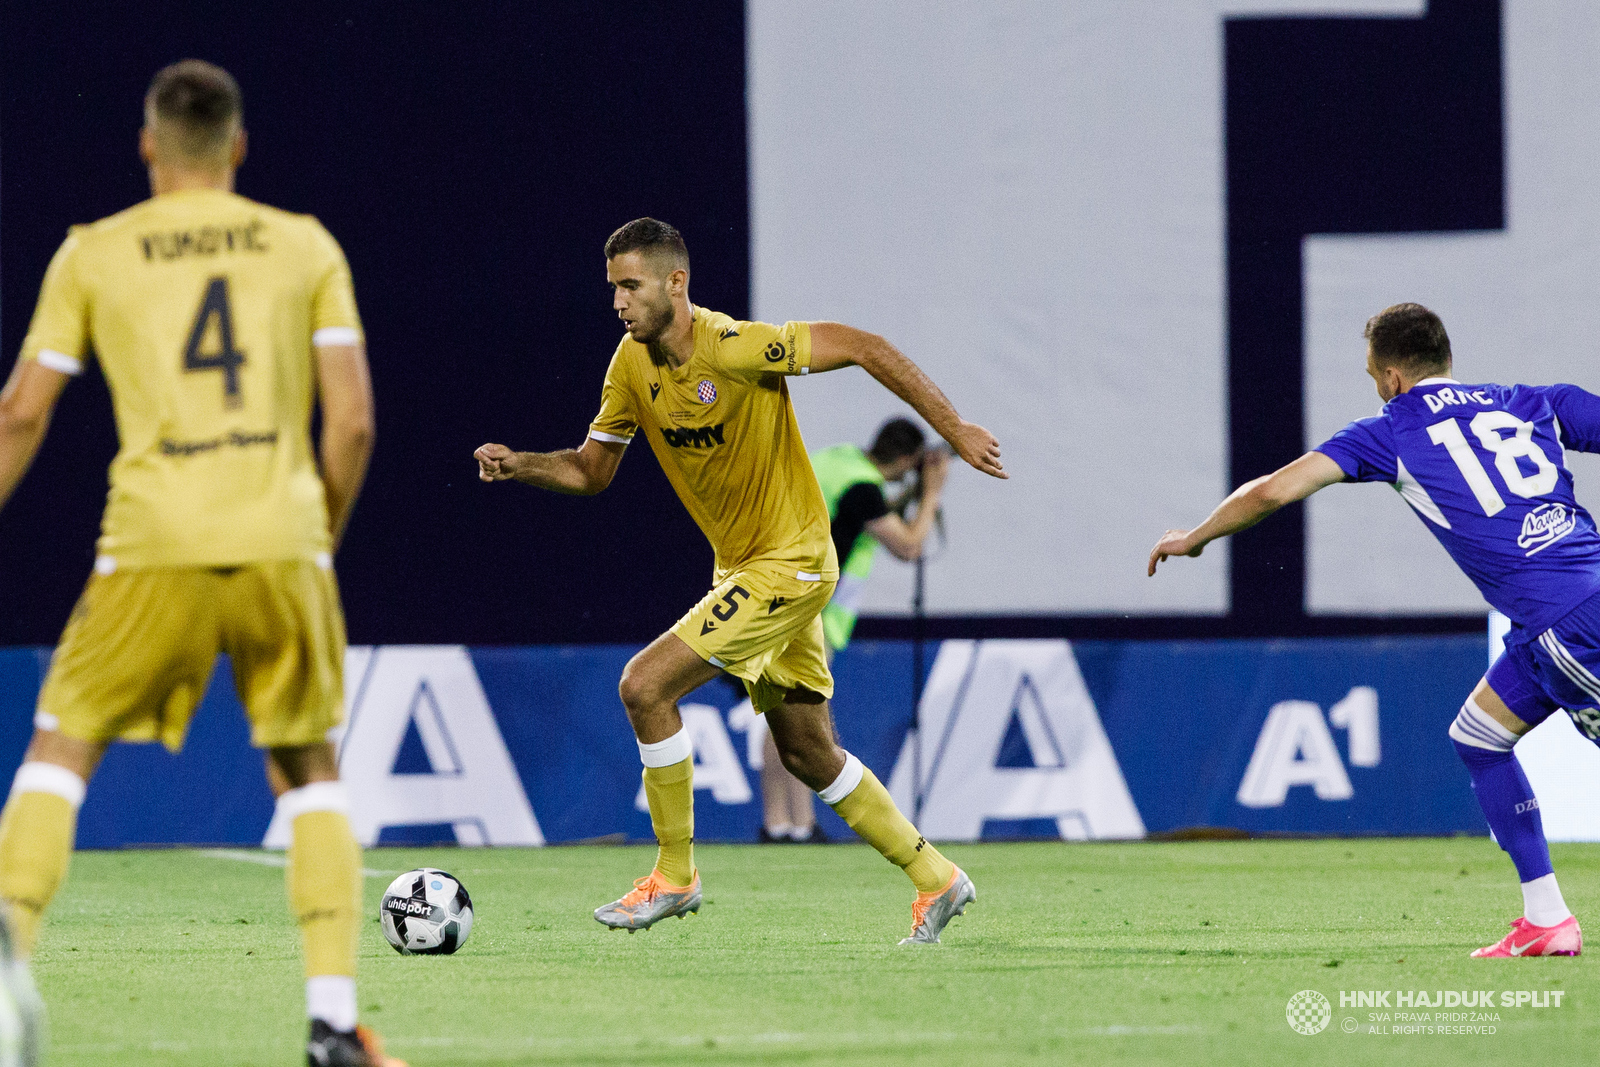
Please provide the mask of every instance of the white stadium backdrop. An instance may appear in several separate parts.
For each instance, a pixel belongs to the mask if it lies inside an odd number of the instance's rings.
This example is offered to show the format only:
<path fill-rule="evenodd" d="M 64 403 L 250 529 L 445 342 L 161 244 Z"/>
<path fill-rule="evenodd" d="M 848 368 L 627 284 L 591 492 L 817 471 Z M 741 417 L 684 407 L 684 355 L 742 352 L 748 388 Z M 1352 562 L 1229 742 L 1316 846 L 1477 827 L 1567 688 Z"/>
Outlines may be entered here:
<path fill-rule="evenodd" d="M 1228 15 L 1421 16 L 1422 0 L 1203 0 L 815 3 L 748 3 L 753 313 L 762 319 L 838 319 L 885 334 L 920 362 L 968 416 L 998 432 L 1013 480 L 999 484 L 965 471 L 952 478 L 946 511 L 950 546 L 929 568 L 929 610 L 937 614 L 1218 613 L 1228 610 L 1226 545 L 1151 582 L 1142 573 L 1146 551 L 1163 527 L 1198 521 L 1227 488 L 1222 21 Z M 1364 318 L 1387 303 L 1416 298 L 1442 311 L 1466 377 L 1600 384 L 1595 367 L 1600 207 L 1589 192 L 1600 151 L 1591 133 L 1600 105 L 1600 7 L 1583 0 L 1507 0 L 1505 18 L 1509 230 L 1495 234 L 1307 239 L 1307 435 L 1312 441 L 1378 406 L 1362 371 Z M 1396 496 L 1379 486 L 1331 489 L 1310 510 L 1307 606 L 1312 612 L 1402 613 L 1479 611 L 1483 604 Z M 866 440 L 899 403 L 849 372 L 794 384 L 808 445 Z M 865 598 L 868 613 L 906 612 L 911 568 L 882 564 Z"/>

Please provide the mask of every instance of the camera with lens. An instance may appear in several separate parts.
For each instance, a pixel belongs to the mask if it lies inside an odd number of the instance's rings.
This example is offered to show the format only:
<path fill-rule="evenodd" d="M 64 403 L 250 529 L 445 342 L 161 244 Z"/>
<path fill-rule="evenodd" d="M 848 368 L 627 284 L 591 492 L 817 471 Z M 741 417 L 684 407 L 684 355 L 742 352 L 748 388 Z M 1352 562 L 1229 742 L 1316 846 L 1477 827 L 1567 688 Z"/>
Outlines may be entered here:
<path fill-rule="evenodd" d="M 916 463 L 902 480 L 900 492 L 889 500 L 890 510 L 904 518 L 914 505 L 919 505 L 924 495 L 924 471 L 929 462 L 937 458 L 949 458 L 952 454 L 950 447 L 943 440 L 922 449 L 917 457 Z"/>

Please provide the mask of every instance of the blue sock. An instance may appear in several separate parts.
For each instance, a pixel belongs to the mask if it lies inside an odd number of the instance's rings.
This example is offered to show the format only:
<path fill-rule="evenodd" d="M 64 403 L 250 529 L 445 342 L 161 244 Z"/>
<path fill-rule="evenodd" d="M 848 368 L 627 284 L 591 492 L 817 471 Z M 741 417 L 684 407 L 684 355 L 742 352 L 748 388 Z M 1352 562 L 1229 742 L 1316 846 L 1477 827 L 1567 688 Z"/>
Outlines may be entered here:
<path fill-rule="evenodd" d="M 1451 738 L 1459 756 L 1468 769 L 1478 802 L 1499 844 L 1510 856 L 1517 869 L 1520 881 L 1525 883 L 1553 872 L 1539 809 L 1531 787 L 1512 751 L 1493 751 L 1466 744 Z"/>

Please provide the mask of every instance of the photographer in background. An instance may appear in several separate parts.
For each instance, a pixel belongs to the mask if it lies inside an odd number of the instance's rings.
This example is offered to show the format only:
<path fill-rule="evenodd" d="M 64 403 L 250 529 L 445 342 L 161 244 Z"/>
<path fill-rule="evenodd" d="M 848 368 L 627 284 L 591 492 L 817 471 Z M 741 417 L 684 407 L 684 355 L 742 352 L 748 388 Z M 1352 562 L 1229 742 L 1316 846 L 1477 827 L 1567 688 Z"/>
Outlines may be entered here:
<path fill-rule="evenodd" d="M 948 468 L 948 450 L 924 448 L 924 431 L 908 419 L 895 417 L 882 424 L 870 449 L 865 451 L 853 444 L 841 444 L 812 453 L 811 460 L 828 507 L 832 537 L 840 563 L 840 576 L 835 592 L 821 614 L 829 657 L 847 645 L 856 620 L 859 604 L 880 543 L 894 556 L 906 562 L 917 560 L 935 523 Z M 815 823 L 812 792 L 782 767 L 769 732 L 764 740 L 761 779 L 765 820 L 760 837 L 761 842 L 820 842 L 826 840 Z M 892 502 L 886 494 L 888 483 L 900 481 L 913 474 L 911 484 Z M 903 515 L 915 504 L 915 516 L 908 522 Z"/>

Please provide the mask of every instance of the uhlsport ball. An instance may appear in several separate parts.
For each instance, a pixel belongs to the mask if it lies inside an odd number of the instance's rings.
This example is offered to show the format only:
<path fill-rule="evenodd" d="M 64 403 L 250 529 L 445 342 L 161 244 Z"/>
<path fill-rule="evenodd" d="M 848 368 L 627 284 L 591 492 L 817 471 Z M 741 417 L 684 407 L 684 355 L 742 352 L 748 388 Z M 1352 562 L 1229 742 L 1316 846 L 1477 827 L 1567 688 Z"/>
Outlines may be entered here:
<path fill-rule="evenodd" d="M 401 875 L 392 882 L 384 894 L 380 908 L 380 919 L 383 930 L 391 945 L 401 954 L 451 954 L 467 940 L 472 927 L 474 914 L 469 894 L 461 883 L 446 872 L 431 868 L 421 868 Z"/>

